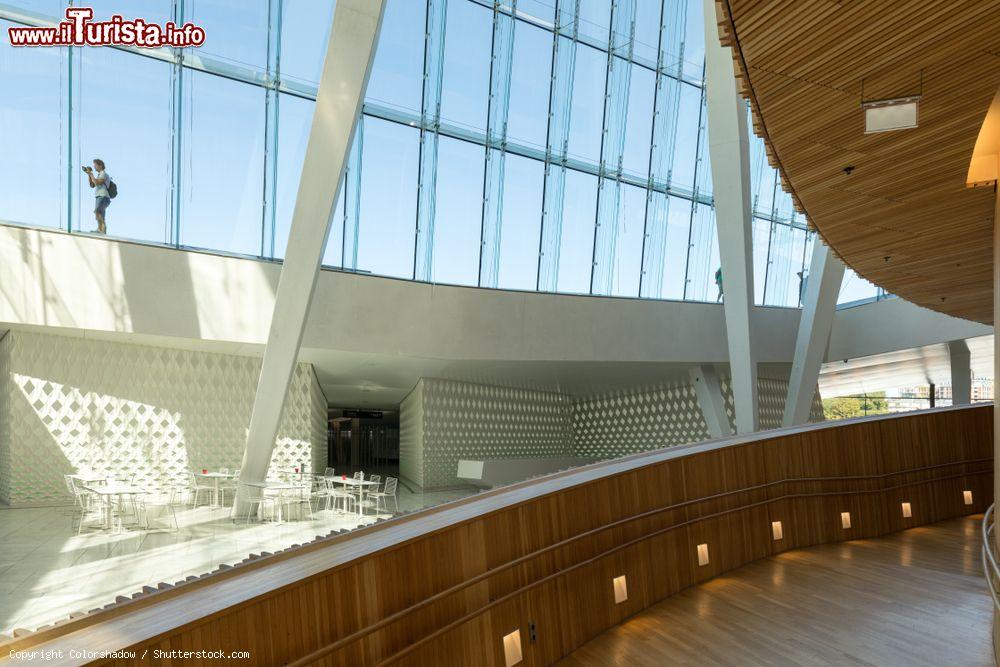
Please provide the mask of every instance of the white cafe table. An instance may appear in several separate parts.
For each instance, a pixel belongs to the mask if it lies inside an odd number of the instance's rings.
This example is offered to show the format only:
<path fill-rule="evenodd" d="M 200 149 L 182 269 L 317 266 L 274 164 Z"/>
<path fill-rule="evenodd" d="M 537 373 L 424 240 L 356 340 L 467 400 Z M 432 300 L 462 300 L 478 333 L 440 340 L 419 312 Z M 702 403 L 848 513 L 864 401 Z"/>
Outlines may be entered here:
<path fill-rule="evenodd" d="M 364 498 L 364 494 L 367 488 L 371 486 L 379 486 L 380 483 L 367 480 L 361 480 L 353 478 L 344 477 L 334 480 L 347 487 L 353 487 L 358 489 L 358 500 L 357 504 L 359 517 L 363 515 L 363 509 L 362 505 Z"/>
<path fill-rule="evenodd" d="M 195 472 L 194 475 L 199 477 L 213 480 L 213 507 L 221 507 L 219 480 L 222 479 L 235 479 L 235 473 L 211 472 Z"/>
<path fill-rule="evenodd" d="M 108 479 L 108 475 L 101 475 L 94 473 L 75 473 L 68 476 L 83 485 L 87 484 L 102 483 Z"/>
<path fill-rule="evenodd" d="M 113 497 L 143 495 L 149 492 L 144 488 L 128 484 L 116 483 L 99 485 L 82 485 L 86 491 L 102 496 L 105 518 L 104 526 L 105 530 L 110 530 L 113 526 L 113 504 L 110 499 Z"/>
<path fill-rule="evenodd" d="M 266 491 L 277 491 L 278 493 L 275 504 L 277 509 L 277 523 L 283 523 L 283 515 L 281 499 L 282 492 L 286 491 L 297 490 L 300 492 L 300 499 L 305 499 L 302 494 L 308 494 L 309 490 L 308 486 L 302 483 L 266 482 L 261 483 L 251 482 L 247 482 L 246 485 L 256 487 Z M 261 519 L 264 519 L 263 514 L 263 508 L 262 504 L 258 510 Z"/>

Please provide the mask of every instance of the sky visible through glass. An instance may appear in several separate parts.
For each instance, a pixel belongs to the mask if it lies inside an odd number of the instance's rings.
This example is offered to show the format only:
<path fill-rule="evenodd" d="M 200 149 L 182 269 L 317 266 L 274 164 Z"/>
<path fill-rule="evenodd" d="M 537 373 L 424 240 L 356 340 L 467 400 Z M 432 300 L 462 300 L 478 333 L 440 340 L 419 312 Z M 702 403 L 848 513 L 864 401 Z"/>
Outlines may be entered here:
<path fill-rule="evenodd" d="M 410 279 L 526 290 L 538 289 L 541 274 L 552 270 L 557 292 L 715 301 L 714 274 L 719 265 L 701 82 L 705 53 L 700 1 L 636 0 L 619 2 L 629 21 L 613 18 L 610 0 L 581 0 L 578 21 L 562 12 L 557 33 L 554 0 L 519 0 L 515 19 L 479 0 L 448 0 L 442 22 L 428 26 L 428 7 L 422 0 L 389 0 L 364 109 L 323 261 L 330 266 Z M 85 232 L 94 229 L 92 193 L 79 166 L 101 156 L 121 191 L 107 214 L 111 236 L 280 259 L 285 249 L 334 0 L 184 0 L 184 17 L 206 29 L 203 47 L 154 57 L 106 47 L 13 49 L 6 40 L 6 27 L 55 21 L 66 7 L 60 0 L 4 0 L 0 2 L 0 118 L 9 173 L 0 186 L 0 221 Z M 761 304 L 795 307 L 799 299 L 799 273 L 808 267 L 813 240 L 763 157 L 762 143 L 751 138 L 754 209 L 755 298 Z M 163 23 L 177 16 L 174 0 L 92 0 L 96 19 L 117 13 Z M 425 90 L 425 63 L 431 62 L 440 48 L 440 117 Z M 878 289 L 848 272 L 840 302 L 875 297 Z M 558 91 L 569 94 L 564 155 L 559 144 Z M 419 276 L 418 247 L 432 246 L 430 274 Z M 420 197 L 434 196 L 434 218 L 419 219 Z M 484 268 L 484 252 L 495 252 L 499 262 L 492 275 Z M 498 56 L 511 30 L 509 72 Z M 498 225 L 496 247 L 484 249 L 490 224 Z M 505 96 L 496 95 L 498 77 L 510 83 Z M 550 205 L 557 187 L 562 207 Z M 497 186 L 485 186 L 492 168 Z M 489 124 L 505 117 L 505 130 Z M 628 24 L 631 36 L 614 31 Z"/>

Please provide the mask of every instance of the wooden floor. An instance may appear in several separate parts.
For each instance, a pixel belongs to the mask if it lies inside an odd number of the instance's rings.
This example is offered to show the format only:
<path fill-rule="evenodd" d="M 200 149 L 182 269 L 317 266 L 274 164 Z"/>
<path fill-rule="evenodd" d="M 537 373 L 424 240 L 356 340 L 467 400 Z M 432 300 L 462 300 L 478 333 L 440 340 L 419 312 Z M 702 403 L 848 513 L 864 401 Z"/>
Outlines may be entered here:
<path fill-rule="evenodd" d="M 859 665 L 993 665 L 990 634 L 991 602 L 981 570 L 979 515 L 912 529 L 884 538 L 848 542 L 792 551 L 751 564 L 669 598 L 584 645 L 560 664 L 567 665 L 807 665 L 830 664 Z"/>

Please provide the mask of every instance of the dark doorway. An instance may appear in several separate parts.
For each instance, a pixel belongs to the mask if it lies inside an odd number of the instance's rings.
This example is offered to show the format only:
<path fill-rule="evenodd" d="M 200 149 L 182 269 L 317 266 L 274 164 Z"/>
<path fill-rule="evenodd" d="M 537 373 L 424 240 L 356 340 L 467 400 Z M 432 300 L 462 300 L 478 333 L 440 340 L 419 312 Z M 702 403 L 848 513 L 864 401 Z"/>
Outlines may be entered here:
<path fill-rule="evenodd" d="M 399 466 L 399 414 L 397 410 L 384 410 L 336 408 L 329 411 L 328 454 L 328 465 L 334 468 L 337 474 L 351 474 L 357 471 L 387 475 L 398 476 Z"/>

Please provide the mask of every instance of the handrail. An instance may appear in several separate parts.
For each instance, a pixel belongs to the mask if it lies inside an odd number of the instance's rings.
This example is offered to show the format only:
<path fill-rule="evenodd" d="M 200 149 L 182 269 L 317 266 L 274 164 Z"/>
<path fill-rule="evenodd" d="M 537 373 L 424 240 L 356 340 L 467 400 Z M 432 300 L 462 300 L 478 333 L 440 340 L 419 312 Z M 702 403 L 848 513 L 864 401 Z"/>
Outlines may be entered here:
<path fill-rule="evenodd" d="M 1000 578 L 1000 567 L 994 554 L 993 535 L 995 523 L 994 504 L 991 504 L 984 514 L 981 525 L 982 535 L 982 558 L 984 574 L 996 610 L 1000 612 L 1000 597 L 998 593 L 996 580 Z"/>
<path fill-rule="evenodd" d="M 355 631 L 289 663 L 287 667 L 303 667 L 362 639 L 368 635 L 482 581 L 487 580 L 507 570 L 530 562 L 541 556 L 566 547 L 582 539 L 666 512 L 727 497 L 789 484 L 846 481 L 851 482 L 887 479 L 895 476 L 921 473 L 958 465 L 966 465 L 986 462 L 990 459 L 971 459 L 966 461 L 954 461 L 891 472 L 879 475 L 801 478 L 789 478 L 688 500 L 656 508 L 602 525 L 541 548 L 473 576 L 378 621 Z M 388 664 L 410 653 L 429 641 L 457 627 L 502 603 L 551 580 L 562 577 L 588 564 L 654 537 L 709 519 L 721 517 L 743 510 L 797 498 L 876 494 L 910 487 L 929 482 L 940 482 L 972 475 L 991 474 L 992 468 L 968 471 L 930 479 L 906 482 L 877 489 L 839 490 L 804 493 L 786 493 L 760 501 L 733 507 L 668 526 L 615 545 L 598 554 L 563 568 L 540 579 L 528 583 L 451 622 L 428 635 L 408 645 L 379 664 Z"/>
<path fill-rule="evenodd" d="M 288 586 L 330 574 L 347 567 L 361 558 L 409 547 L 415 539 L 416 527 L 426 536 L 570 488 L 578 488 L 649 466 L 736 447 L 797 436 L 896 421 L 930 418 L 952 412 L 985 413 L 986 405 L 941 407 L 916 413 L 862 417 L 844 421 L 782 428 L 766 432 L 734 436 L 636 454 L 557 473 L 503 487 L 375 524 L 357 531 L 322 537 L 301 547 L 297 545 L 274 555 L 252 556 L 239 565 L 174 586 L 162 585 L 162 590 L 148 591 L 72 621 L 66 621 L 8 641 L 0 641 L 0 647 L 7 648 L 47 645 L 58 646 L 68 633 L 90 633 L 94 627 L 118 628 L 133 622 L 123 617 L 131 613 L 145 614 L 132 627 L 131 642 L 144 641 L 221 612 L 226 607 L 281 596 Z M 788 483 L 800 488 L 785 488 L 770 496 L 771 501 L 797 497 L 856 494 L 862 496 L 921 484 L 992 473 L 992 465 L 980 469 L 991 457 L 946 462 L 871 475 L 845 475 L 833 477 L 788 477 L 695 498 L 676 500 L 667 507 L 632 507 L 628 515 L 611 522 L 617 527 L 664 512 L 670 507 L 685 506 L 748 492 L 761 493 Z M 513 559 L 438 592 L 319 649 L 325 654 L 335 651 L 473 584 L 578 541 L 578 536 L 571 535 L 557 542 Z M 860 489 L 864 480 L 890 480 L 917 472 L 943 471 L 960 465 L 964 470 L 919 480 L 907 480 L 877 489 Z M 176 599 L 209 586 L 219 587 L 198 610 Z M 148 608 L 159 604 L 172 611 L 169 623 L 156 621 Z M 337 551 L 325 557 L 321 552 L 328 547 L 343 547 L 349 541 L 354 552 L 349 558 Z M 293 570 L 271 570 L 289 559 L 306 557 L 304 562 Z M 597 535 L 613 527 L 605 524 L 584 532 L 586 536 Z M 231 580 L 241 575 L 250 575 L 249 582 L 235 587 Z M 256 581 L 264 577 L 262 570 L 268 570 L 267 581 Z M 832 481 L 838 488 L 826 487 Z"/>

